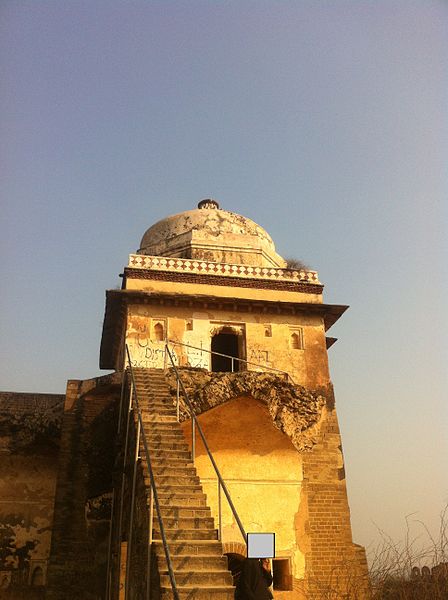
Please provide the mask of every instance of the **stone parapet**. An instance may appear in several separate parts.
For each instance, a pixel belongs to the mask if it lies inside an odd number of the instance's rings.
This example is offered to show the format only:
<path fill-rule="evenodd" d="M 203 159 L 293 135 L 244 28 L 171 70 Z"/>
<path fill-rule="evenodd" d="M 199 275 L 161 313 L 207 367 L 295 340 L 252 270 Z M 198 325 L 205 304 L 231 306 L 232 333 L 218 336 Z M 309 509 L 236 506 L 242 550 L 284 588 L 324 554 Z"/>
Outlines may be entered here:
<path fill-rule="evenodd" d="M 128 267 L 136 269 L 152 270 L 181 273 L 188 273 L 245 278 L 253 278 L 265 280 L 295 282 L 315 284 L 320 284 L 317 271 L 252 266 L 241 264 L 232 264 L 202 261 L 190 259 L 161 257 L 136 254 L 129 254 L 129 260 Z"/>

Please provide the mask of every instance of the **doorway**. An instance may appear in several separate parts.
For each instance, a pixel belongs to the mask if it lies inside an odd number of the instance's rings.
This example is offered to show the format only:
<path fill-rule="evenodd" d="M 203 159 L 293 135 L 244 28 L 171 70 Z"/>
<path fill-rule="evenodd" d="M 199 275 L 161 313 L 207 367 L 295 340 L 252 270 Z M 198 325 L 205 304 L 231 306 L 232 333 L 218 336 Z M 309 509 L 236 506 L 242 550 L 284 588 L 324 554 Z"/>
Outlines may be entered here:
<path fill-rule="evenodd" d="M 231 357 L 236 358 L 240 358 L 239 346 L 240 347 L 239 336 L 229 328 L 223 328 L 220 332 L 213 336 L 211 340 L 211 349 L 212 353 L 224 354 L 228 356 L 223 356 L 212 354 L 212 372 L 236 372 L 241 370 L 241 366 L 240 361 L 236 360 L 232 361 Z"/>

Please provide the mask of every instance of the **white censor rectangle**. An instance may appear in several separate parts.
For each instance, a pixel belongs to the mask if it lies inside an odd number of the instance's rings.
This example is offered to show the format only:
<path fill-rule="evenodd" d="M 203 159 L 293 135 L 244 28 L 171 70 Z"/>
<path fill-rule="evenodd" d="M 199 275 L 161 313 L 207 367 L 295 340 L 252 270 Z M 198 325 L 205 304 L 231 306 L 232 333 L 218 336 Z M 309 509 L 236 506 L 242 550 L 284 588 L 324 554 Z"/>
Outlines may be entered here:
<path fill-rule="evenodd" d="M 247 533 L 247 558 L 275 558 L 275 533 Z"/>

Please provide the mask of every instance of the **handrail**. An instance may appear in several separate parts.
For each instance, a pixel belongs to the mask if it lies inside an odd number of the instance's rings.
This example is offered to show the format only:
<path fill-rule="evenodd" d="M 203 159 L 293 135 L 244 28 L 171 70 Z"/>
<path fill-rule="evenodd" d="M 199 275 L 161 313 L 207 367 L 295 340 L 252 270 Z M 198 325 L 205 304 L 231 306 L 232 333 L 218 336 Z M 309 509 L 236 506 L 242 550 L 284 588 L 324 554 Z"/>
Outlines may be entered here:
<path fill-rule="evenodd" d="M 211 452 L 192 405 L 176 366 L 171 352 L 167 343 L 165 347 L 171 361 L 177 380 L 181 387 L 186 401 L 191 413 L 192 421 L 198 429 L 199 432 L 212 464 L 215 470 L 219 483 L 222 487 L 225 494 L 234 517 L 237 523 L 244 540 L 247 544 L 247 536 L 241 521 L 237 513 L 226 486 Z M 194 443 L 193 439 L 191 443 Z"/>
<path fill-rule="evenodd" d="M 283 370 L 253 362 L 248 360 L 217 352 L 198 347 L 188 344 L 174 340 L 168 340 L 169 344 L 176 345 L 187 347 L 214 355 L 220 356 L 241 362 L 245 363 L 245 364 L 259 367 L 286 375 L 286 379 L 291 381 L 291 383 L 295 385 L 294 381 L 288 372 Z"/>
<path fill-rule="evenodd" d="M 164 548 L 165 555 L 167 563 L 172 591 L 175 600 L 179 600 L 179 594 L 175 579 L 174 571 L 168 546 L 163 521 L 161 514 L 159 501 L 152 468 L 150 458 L 147 440 L 145 434 L 143 421 L 139 404 L 134 374 L 128 345 L 126 343 L 126 351 L 128 359 L 133 389 L 132 391 L 134 394 L 137 411 L 139 425 L 142 436 L 147 465 L 149 473 L 152 492 L 160 527 L 160 531 Z M 147 552 L 151 552 L 151 548 L 149 548 Z"/>

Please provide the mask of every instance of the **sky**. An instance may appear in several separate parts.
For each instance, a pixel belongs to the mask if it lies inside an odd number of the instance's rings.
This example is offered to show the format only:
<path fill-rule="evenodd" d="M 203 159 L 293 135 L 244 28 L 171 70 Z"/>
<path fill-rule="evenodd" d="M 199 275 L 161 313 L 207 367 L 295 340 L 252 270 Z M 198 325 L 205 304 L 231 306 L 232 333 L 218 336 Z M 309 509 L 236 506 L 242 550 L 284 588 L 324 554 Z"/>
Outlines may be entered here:
<path fill-rule="evenodd" d="M 243 214 L 268 229 L 281 256 L 299 258 L 319 272 L 326 302 L 351 306 L 328 334 L 340 338 L 329 353 L 344 450 L 354 541 L 372 549 L 381 538 L 380 529 L 396 540 L 403 539 L 407 514 L 415 537 L 423 533 L 419 520 L 436 533 L 440 513 L 448 501 L 447 323 L 446 302 L 448 287 L 446 231 L 448 178 L 448 2 L 425 0 L 253 1 L 29 1 L 3 0 L 0 7 L 0 148 L 1 205 L 0 390 L 64 393 L 66 380 L 96 377 L 106 289 L 121 286 L 119 275 L 148 227 L 168 215 L 195 208 L 201 198 L 215 197 L 224 209 Z"/>

